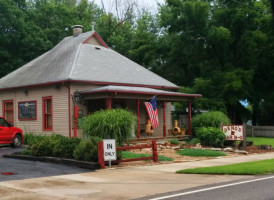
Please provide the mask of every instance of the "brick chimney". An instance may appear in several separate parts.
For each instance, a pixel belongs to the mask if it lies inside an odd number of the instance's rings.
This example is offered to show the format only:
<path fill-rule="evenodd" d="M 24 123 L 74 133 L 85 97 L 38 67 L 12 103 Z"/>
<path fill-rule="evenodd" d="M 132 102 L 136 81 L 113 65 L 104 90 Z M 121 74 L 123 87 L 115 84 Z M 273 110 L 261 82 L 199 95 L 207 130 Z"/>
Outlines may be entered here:
<path fill-rule="evenodd" d="M 72 25 L 73 31 L 73 37 L 76 37 L 82 33 L 82 30 L 83 26 L 81 25 L 74 25 L 73 27 Z"/>

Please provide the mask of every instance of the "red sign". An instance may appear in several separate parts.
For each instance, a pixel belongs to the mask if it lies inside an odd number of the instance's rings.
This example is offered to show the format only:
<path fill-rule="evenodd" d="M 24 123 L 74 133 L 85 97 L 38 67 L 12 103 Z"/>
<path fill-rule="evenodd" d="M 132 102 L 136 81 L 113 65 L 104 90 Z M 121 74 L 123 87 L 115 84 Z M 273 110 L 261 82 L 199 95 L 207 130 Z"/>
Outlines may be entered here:
<path fill-rule="evenodd" d="M 241 125 L 224 125 L 223 124 L 222 129 L 224 132 L 226 136 L 226 140 L 243 140 L 243 126 Z"/>

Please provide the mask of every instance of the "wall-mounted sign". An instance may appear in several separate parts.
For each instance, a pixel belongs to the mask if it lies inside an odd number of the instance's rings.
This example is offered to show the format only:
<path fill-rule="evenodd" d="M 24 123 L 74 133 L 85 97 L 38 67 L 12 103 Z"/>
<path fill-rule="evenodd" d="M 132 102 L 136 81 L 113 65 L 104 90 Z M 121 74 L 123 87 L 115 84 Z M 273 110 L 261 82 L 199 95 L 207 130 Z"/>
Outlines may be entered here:
<path fill-rule="evenodd" d="M 224 125 L 223 124 L 222 129 L 224 132 L 226 136 L 226 140 L 241 140 L 245 139 L 243 137 L 243 126 L 241 125 Z"/>
<path fill-rule="evenodd" d="M 27 102 L 19 102 L 18 105 L 18 116 L 19 120 L 36 120 L 36 101 L 29 101 Z"/>

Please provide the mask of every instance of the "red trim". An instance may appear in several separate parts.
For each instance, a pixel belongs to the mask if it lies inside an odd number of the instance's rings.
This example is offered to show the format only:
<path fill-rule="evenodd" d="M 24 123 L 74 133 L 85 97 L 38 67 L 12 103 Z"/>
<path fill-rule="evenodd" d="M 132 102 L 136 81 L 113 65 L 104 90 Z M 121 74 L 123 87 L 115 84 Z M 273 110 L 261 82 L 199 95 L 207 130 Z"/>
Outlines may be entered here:
<path fill-rule="evenodd" d="M 111 105 L 111 98 L 109 97 L 107 98 L 106 99 L 106 106 L 108 110 L 111 110 L 112 106 Z"/>
<path fill-rule="evenodd" d="M 94 36 L 97 38 L 104 47 L 108 48 L 107 44 L 106 44 L 100 36 L 95 32 L 85 40 L 82 44 L 85 44 L 88 40 Z"/>
<path fill-rule="evenodd" d="M 191 137 L 192 136 L 191 125 L 191 103 L 189 100 L 188 105 L 188 133 Z"/>
<path fill-rule="evenodd" d="M 31 100 L 33 101 L 19 101 L 18 104 L 18 120 L 22 121 L 37 120 L 37 101 L 35 100 Z M 31 119 L 20 119 L 19 116 L 19 104 L 22 103 L 31 103 L 34 102 L 35 104 L 35 118 Z"/>
<path fill-rule="evenodd" d="M 10 124 L 11 122 L 14 123 L 14 108 L 14 104 L 13 100 L 3 100 L 2 103 L 2 116 L 6 119 L 5 113 L 7 112 L 5 111 L 13 111 L 12 121 L 8 121 Z M 13 108 L 11 109 L 6 109 L 5 106 L 6 103 L 12 103 L 13 105 L 12 106 Z"/>
<path fill-rule="evenodd" d="M 174 96 L 189 97 L 198 98 L 203 96 L 199 94 L 185 94 L 183 93 L 179 94 L 165 93 L 161 93 L 145 92 L 128 91 L 114 90 L 103 90 L 102 91 L 98 91 L 82 92 L 79 93 L 83 94 L 91 94 L 108 92 L 119 93 L 117 92 L 122 93 L 139 94 L 157 95 L 160 96 Z"/>
<path fill-rule="evenodd" d="M 78 105 L 74 105 L 74 138 L 77 138 L 77 123 L 78 117 L 79 109 Z"/>
<path fill-rule="evenodd" d="M 46 131 L 52 131 L 53 129 L 53 103 L 51 95 L 50 97 L 42 97 L 43 103 L 43 130 Z M 46 103 L 45 105 L 46 100 L 51 100 L 51 108 L 50 113 L 46 113 L 45 110 Z M 51 127 L 47 127 L 46 115 L 51 115 Z"/>
<path fill-rule="evenodd" d="M 68 86 L 64 86 L 68 88 L 68 109 L 69 107 L 68 111 L 69 109 L 69 114 L 68 118 L 69 122 L 69 138 L 71 138 L 71 118 L 70 120 L 71 112 L 71 96 L 70 87 Z"/>
<path fill-rule="evenodd" d="M 135 84 L 125 83 L 121 83 L 103 82 L 92 81 L 74 80 L 69 79 L 67 80 L 56 81 L 48 82 L 44 83 L 34 84 L 27 85 L 14 87 L 4 88 L 0 88 L 0 92 L 2 90 L 7 90 L 20 88 L 31 87 L 42 86 L 54 84 L 70 82 L 94 84 L 97 85 L 109 85 L 126 86 L 144 87 L 146 87 L 158 89 L 179 89 L 179 87 L 169 87 L 163 86 L 147 85 Z"/>
<path fill-rule="evenodd" d="M 14 87 L 4 88 L 0 88 L 0 91 L 5 90 L 15 89 L 22 88 L 31 87 L 42 86 L 54 84 L 63 83 L 69 81 L 67 80 L 64 80 L 60 81 L 56 81 L 44 83 L 34 84 L 20 86 Z"/>
<path fill-rule="evenodd" d="M 166 107 L 166 102 L 164 99 L 163 104 L 163 137 L 166 137 L 166 111 L 165 113 Z"/>
<path fill-rule="evenodd" d="M 69 80 L 69 82 L 75 82 L 84 83 L 88 83 L 98 85 L 108 85 L 125 86 L 141 87 L 145 87 L 159 89 L 174 89 L 178 90 L 180 88 L 178 87 L 168 87 L 164 86 L 150 85 L 133 84 L 127 83 L 123 83 L 107 82 L 102 82 L 92 81 L 76 80 Z"/>
<path fill-rule="evenodd" d="M 69 117 L 68 115 L 69 129 L 69 138 L 71 138 L 71 127 L 72 129 L 71 124 L 71 117 L 70 119 L 71 115 L 71 91 L 70 93 L 71 89 L 70 91 L 70 86 L 66 86 L 63 81 L 63 85 L 68 89 L 68 109 L 69 115 L 68 113 Z"/>
<path fill-rule="evenodd" d="M 137 138 L 140 138 L 140 110 L 139 112 L 140 108 L 140 101 L 141 100 L 137 99 Z"/>

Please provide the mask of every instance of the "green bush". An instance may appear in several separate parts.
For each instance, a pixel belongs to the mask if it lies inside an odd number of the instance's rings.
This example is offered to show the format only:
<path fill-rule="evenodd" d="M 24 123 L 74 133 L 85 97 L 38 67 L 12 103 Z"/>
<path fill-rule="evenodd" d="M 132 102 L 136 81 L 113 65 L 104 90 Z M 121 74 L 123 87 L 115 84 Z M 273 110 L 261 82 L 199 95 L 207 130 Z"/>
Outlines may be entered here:
<path fill-rule="evenodd" d="M 98 142 L 102 140 L 98 137 L 89 137 L 85 140 L 82 140 L 79 145 L 78 145 L 74 151 L 73 156 L 75 159 L 80 160 L 89 161 L 93 161 L 97 162 L 98 160 Z"/>
<path fill-rule="evenodd" d="M 135 134 L 136 124 L 136 116 L 132 113 L 129 111 L 122 109 L 113 109 L 111 110 L 106 110 L 98 111 L 86 117 L 83 121 L 81 128 L 83 128 L 84 132 L 86 136 L 94 136 L 99 137 L 105 139 L 115 139 L 118 145 L 122 144 L 133 135 L 133 131 Z"/>
<path fill-rule="evenodd" d="M 68 158 L 73 158 L 73 153 L 76 148 L 79 144 L 81 140 L 78 138 L 71 138 L 71 139 L 67 137 L 63 137 L 59 139 L 53 149 L 53 153 L 55 157 Z"/>
<path fill-rule="evenodd" d="M 37 156 L 53 156 L 53 148 L 50 143 L 48 138 L 43 140 L 42 140 L 36 143 L 31 146 L 31 151 L 32 155 Z"/>
<path fill-rule="evenodd" d="M 178 139 L 174 138 L 169 140 L 170 144 L 177 145 L 181 144 L 180 143 Z"/>
<path fill-rule="evenodd" d="M 206 127 L 212 127 L 219 128 L 221 127 L 221 123 L 225 125 L 227 125 L 231 124 L 230 120 L 229 120 L 228 116 L 221 112 L 217 111 L 212 111 L 210 112 L 199 114 L 193 117 L 192 122 L 193 134 L 196 135 L 196 133 L 199 128 Z"/>
<path fill-rule="evenodd" d="M 37 156 L 54 156 L 54 149 L 57 144 L 66 137 L 64 136 L 56 134 L 53 135 L 45 136 L 38 135 L 40 136 L 35 136 L 38 138 L 33 138 L 32 141 L 30 149 L 32 153 L 32 155 Z"/>
<path fill-rule="evenodd" d="M 197 138 L 192 138 L 191 140 L 187 140 L 186 143 L 188 145 L 197 145 L 195 144 L 201 143 L 200 139 L 196 137 Z"/>
<path fill-rule="evenodd" d="M 202 145 L 210 146 L 221 147 L 223 146 L 223 143 L 225 139 L 225 135 L 223 131 L 220 130 L 220 128 L 210 127 L 204 127 L 206 128 L 201 128 L 197 130 L 197 136 L 200 140 Z"/>
<path fill-rule="evenodd" d="M 28 145 L 29 145 L 30 148 L 33 144 L 35 144 L 40 141 L 44 139 L 44 138 L 48 136 L 44 135 L 40 135 L 31 133 L 28 133 L 24 134 L 24 143 Z"/>

